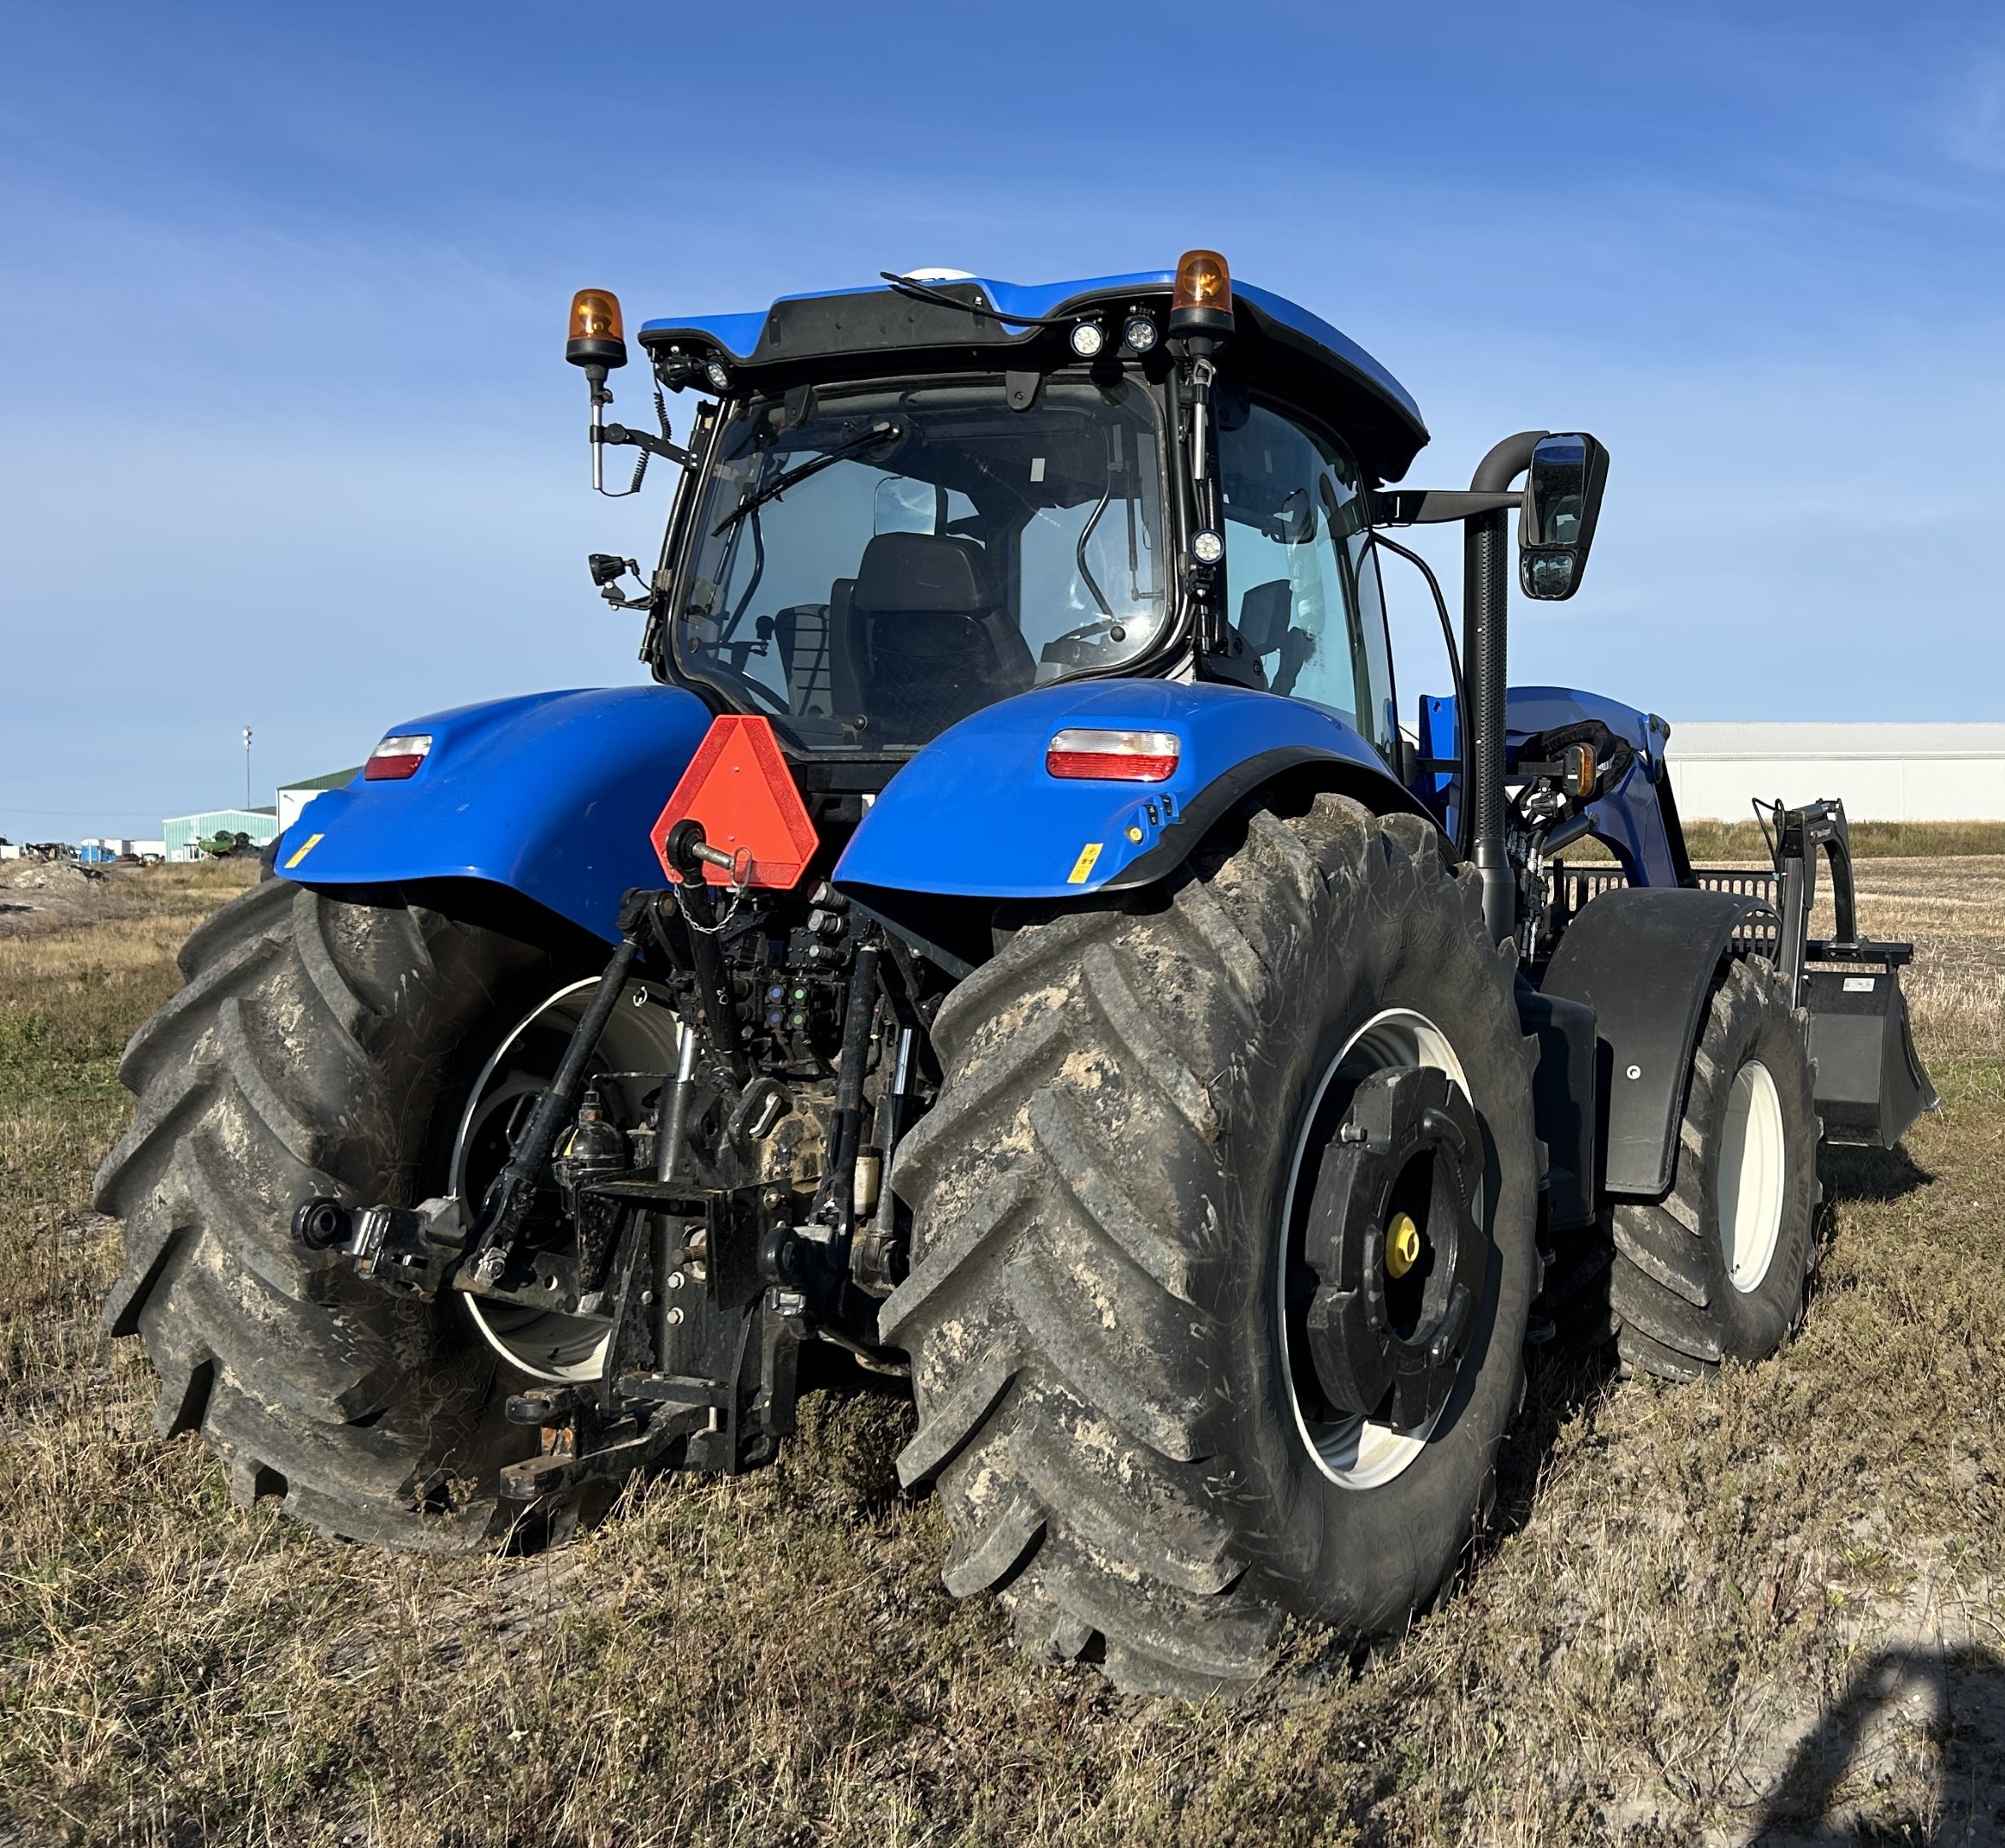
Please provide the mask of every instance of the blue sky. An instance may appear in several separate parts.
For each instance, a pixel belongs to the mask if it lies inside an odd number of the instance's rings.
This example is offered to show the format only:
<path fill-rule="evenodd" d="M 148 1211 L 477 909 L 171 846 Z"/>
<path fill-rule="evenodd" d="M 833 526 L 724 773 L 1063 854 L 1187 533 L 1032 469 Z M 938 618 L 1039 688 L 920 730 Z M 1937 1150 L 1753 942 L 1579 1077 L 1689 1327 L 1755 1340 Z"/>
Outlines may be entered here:
<path fill-rule="evenodd" d="M 1977 5 L 1438 4 L 1425 9 L 849 5 L 0 5 L 0 834 L 71 838 L 241 798 L 240 726 L 255 727 L 258 788 L 355 761 L 389 724 L 438 707 L 529 689 L 635 679 L 633 619 L 605 611 L 584 575 L 586 550 L 645 554 L 665 510 L 666 486 L 618 506 L 586 492 L 583 389 L 560 352 L 570 291 L 614 287 L 630 316 L 733 309 L 926 263 L 1024 280 L 1158 267 L 1198 242 L 1345 328 L 1409 384 L 1435 434 L 1409 480 L 1455 486 L 1495 437 L 1527 425 L 1594 429 L 1615 458 L 1594 562 L 1577 600 L 1516 613 L 1513 678 L 1585 684 L 1680 719 L 1998 719 L 2005 654 L 1995 512 L 2005 485 L 2005 15 Z M 1396 583 L 1405 704 L 1444 678 L 1415 583 Z"/>

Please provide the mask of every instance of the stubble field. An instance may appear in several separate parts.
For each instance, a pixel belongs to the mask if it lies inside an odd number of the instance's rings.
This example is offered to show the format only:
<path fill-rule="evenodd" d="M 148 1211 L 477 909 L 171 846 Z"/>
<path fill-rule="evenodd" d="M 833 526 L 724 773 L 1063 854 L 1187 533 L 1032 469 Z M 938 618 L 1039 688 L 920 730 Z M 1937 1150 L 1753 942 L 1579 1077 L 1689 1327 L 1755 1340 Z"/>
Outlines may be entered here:
<path fill-rule="evenodd" d="M 1803 1330 L 1777 1359 L 1693 1389 L 1622 1380 L 1598 1356 L 1542 1365 L 1502 1464 L 1498 1524 L 1459 1596 L 1362 1661 L 1300 1635 L 1261 1697 L 1235 1709 L 1112 1696 L 1091 1669 L 1044 1670 L 1011 1653 L 993 1608 L 950 1600 L 937 1578 L 947 1534 L 932 1503 L 899 1494 L 892 1466 L 911 1414 L 889 1399 L 818 1397 L 779 1467 L 737 1481 L 665 1479 L 632 1489 L 613 1519 L 582 1540 L 540 1557 L 444 1561 L 378 1555 L 232 1505 L 225 1472 L 192 1440 L 154 1436 L 152 1377 L 137 1345 L 108 1340 L 97 1306 L 116 1267 L 117 1229 L 89 1211 L 89 1177 L 130 1108 L 113 1075 L 124 1038 L 179 985 L 171 954 L 196 920 L 254 874 L 242 866 L 124 871 L 56 906 L 25 892 L 0 925 L 0 1840 L 394 1844 L 1598 1842 L 1995 1839 L 2005 1798 L 2005 856 L 1862 859 L 1864 925 L 1920 945 L 1909 983 L 1921 1046 L 1945 1102 L 1895 1156 L 1829 1155 L 1821 1260 Z"/>

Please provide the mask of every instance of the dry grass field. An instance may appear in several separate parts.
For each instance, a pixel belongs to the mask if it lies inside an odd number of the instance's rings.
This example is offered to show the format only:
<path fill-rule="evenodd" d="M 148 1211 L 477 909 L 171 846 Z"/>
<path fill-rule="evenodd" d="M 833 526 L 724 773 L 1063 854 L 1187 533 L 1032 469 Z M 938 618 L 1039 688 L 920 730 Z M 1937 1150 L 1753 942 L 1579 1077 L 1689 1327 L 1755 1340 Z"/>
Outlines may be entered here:
<path fill-rule="evenodd" d="M 632 1490 L 611 1521 L 572 1546 L 534 1558 L 432 1561 L 331 1544 L 231 1501 L 224 1472 L 190 1438 L 157 1440 L 144 1355 L 103 1334 L 96 1307 L 115 1268 L 116 1229 L 89 1212 L 89 1177 L 129 1109 L 112 1075 L 124 1038 L 178 983 L 170 955 L 197 917 L 251 874 L 241 866 L 117 873 L 93 903 L 0 916 L 0 1840 L 391 1844 L 796 1844 L 1634 1842 L 1995 1840 L 2005 1798 L 2005 857 L 1872 858 L 1860 867 L 1866 927 L 1920 942 L 1910 988 L 1943 1105 L 1895 1156 L 1830 1158 L 1821 1261 L 1803 1330 L 1777 1359 L 1691 1389 L 1619 1379 L 1597 1358 L 1543 1366 L 1502 1466 L 1498 1524 L 1458 1597 L 1361 1661 L 1299 1635 L 1262 1698 L 1233 1709 L 1112 1696 L 1092 1669 L 1043 1670 L 1010 1652 L 994 1608 L 949 1600 L 937 1578 L 947 1536 L 932 1504 L 899 1494 L 891 1465 L 910 1415 L 892 1399 L 822 1397 L 779 1467 L 739 1481 L 664 1479 Z"/>

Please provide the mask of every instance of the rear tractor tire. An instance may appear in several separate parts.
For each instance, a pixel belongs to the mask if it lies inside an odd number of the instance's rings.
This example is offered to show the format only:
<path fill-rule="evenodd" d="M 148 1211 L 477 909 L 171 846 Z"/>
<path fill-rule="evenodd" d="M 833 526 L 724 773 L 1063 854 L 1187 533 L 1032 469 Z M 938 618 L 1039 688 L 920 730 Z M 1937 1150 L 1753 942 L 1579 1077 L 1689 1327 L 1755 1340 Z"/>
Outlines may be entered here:
<path fill-rule="evenodd" d="M 1615 1253 L 1609 1285 L 1620 1353 L 1628 1365 L 1672 1381 L 1690 1382 L 1717 1371 L 1721 1360 L 1758 1361 L 1778 1349 L 1801 1312 L 1813 1249 L 1819 1128 L 1804 1020 L 1790 1008 L 1786 983 L 1765 958 L 1732 961 L 1711 997 L 1691 1070 L 1670 1193 L 1661 1202 L 1616 1202 L 1607 1211 Z"/>
<path fill-rule="evenodd" d="M 935 1482 L 954 1534 L 944 1579 L 956 1595 L 997 1590 L 1023 1646 L 1049 1659 L 1093 1658 L 1123 1688 L 1189 1694 L 1243 1689 L 1262 1673 L 1290 1614 L 1360 1639 L 1386 1632 L 1443 1593 L 1486 1513 L 1497 1443 L 1521 1401 L 1522 1338 L 1537 1270 L 1528 1052 L 1512 1005 L 1510 953 L 1485 940 L 1474 878 L 1444 867 L 1430 826 L 1324 793 L 1299 812 L 1254 808 L 1205 850 L 1172 891 L 1029 923 L 947 998 L 933 1029 L 946 1077 L 936 1106 L 899 1146 L 893 1183 L 914 1208 L 914 1267 L 880 1319 L 912 1358 L 920 1424 L 899 1466 L 906 1483 Z"/>
<path fill-rule="evenodd" d="M 358 1279 L 341 1253 L 310 1252 L 290 1232 L 294 1208 L 312 1195 L 407 1205 L 443 1187 L 470 1069 L 519 1014 L 515 997 L 550 992 L 550 959 L 531 945 L 412 906 L 347 903 L 275 879 L 229 903 L 196 931 L 180 954 L 187 984 L 129 1042 L 119 1075 L 139 1098 L 133 1125 L 100 1169 L 98 1205 L 126 1222 L 126 1265 L 104 1309 L 112 1332 L 141 1338 L 163 1383 L 155 1424 L 163 1436 L 195 1430 L 227 1463 L 236 1498 L 281 1497 L 284 1512 L 326 1532 L 390 1546 L 446 1550 L 480 1544 L 497 1529 L 496 1472 L 535 1448 L 536 1435 L 503 1419 L 507 1371 L 454 1302 L 396 1299 Z"/>

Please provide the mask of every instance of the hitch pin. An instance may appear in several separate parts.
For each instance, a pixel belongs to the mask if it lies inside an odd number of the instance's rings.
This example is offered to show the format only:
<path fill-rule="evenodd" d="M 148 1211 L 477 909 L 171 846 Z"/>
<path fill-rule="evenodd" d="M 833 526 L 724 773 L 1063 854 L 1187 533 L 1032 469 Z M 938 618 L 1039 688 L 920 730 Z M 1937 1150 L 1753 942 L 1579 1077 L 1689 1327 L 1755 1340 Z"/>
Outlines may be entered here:
<path fill-rule="evenodd" d="M 750 856 L 749 849 L 740 849 L 734 852 L 716 847 L 703 840 L 697 839 L 690 844 L 688 850 L 693 858 L 730 873 L 735 884 L 742 885 L 749 883 Z"/>

